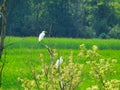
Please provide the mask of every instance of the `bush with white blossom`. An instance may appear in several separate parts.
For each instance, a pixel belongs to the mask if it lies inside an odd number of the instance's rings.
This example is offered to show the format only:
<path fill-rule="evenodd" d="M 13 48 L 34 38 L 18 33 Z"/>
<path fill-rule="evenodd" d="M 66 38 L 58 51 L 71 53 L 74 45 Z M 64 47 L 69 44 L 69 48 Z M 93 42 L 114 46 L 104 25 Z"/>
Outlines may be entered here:
<path fill-rule="evenodd" d="M 75 56 L 81 59 L 78 60 L 84 59 L 87 62 L 83 64 L 79 62 L 73 62 L 74 60 L 72 52 L 69 56 L 69 58 L 64 58 L 64 55 L 62 61 L 56 68 L 56 58 L 58 58 L 59 60 L 58 54 L 53 50 L 47 46 L 48 52 L 49 52 L 51 57 L 51 61 L 50 63 L 46 63 L 44 60 L 44 57 L 41 53 L 40 56 L 40 60 L 42 64 L 41 69 L 40 67 L 39 73 L 35 73 L 37 72 L 34 70 L 32 72 L 33 80 L 32 80 L 25 78 L 18 78 L 18 80 L 22 82 L 22 87 L 26 90 L 42 90 L 40 89 L 47 90 L 74 90 L 84 84 L 80 84 L 86 81 L 86 78 L 83 71 L 85 65 L 86 66 L 90 67 L 89 76 L 94 79 L 91 79 L 96 82 L 96 85 L 93 85 L 85 89 L 88 90 L 120 90 L 120 80 L 116 79 L 112 79 L 107 76 L 116 74 L 116 71 L 114 70 L 114 66 L 117 62 L 117 60 L 115 59 L 104 58 L 104 57 L 97 53 L 98 47 L 94 45 L 93 45 L 92 49 L 88 50 L 85 46 L 84 44 L 80 45 L 80 51 L 78 55 Z"/>

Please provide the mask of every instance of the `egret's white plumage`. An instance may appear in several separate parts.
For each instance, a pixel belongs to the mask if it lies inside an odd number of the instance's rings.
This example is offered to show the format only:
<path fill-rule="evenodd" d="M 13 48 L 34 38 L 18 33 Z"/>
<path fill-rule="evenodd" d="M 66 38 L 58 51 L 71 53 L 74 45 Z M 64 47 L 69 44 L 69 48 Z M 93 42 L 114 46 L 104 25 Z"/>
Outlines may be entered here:
<path fill-rule="evenodd" d="M 55 66 L 57 69 L 60 65 L 61 63 L 62 65 L 63 59 L 61 55 L 60 59 L 57 60 Z"/>
<path fill-rule="evenodd" d="M 40 42 L 43 38 L 44 38 L 45 34 L 46 31 L 42 31 L 39 35 L 38 41 Z"/>

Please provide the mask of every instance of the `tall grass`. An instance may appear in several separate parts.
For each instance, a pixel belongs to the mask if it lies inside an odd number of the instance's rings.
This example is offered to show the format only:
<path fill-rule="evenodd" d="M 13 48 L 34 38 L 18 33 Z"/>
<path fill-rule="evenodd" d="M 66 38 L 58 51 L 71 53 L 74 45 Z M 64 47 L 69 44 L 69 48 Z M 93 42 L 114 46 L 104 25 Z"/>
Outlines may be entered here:
<path fill-rule="evenodd" d="M 70 39 L 66 38 L 46 38 L 43 40 L 41 41 L 43 42 L 38 42 L 38 38 L 36 37 L 26 37 L 22 38 L 18 37 L 7 37 L 5 43 L 6 45 L 10 43 L 9 42 L 13 43 L 13 45 L 11 45 L 7 48 L 32 48 L 36 49 L 40 48 L 44 48 L 43 44 L 47 44 L 49 46 L 53 48 L 62 49 L 79 49 L 79 45 L 81 44 L 85 44 L 87 48 L 89 48 L 93 45 L 97 45 L 99 48 L 100 49 L 109 49 L 120 50 L 120 40 L 118 39 L 79 39 L 81 38 L 77 39 L 69 38 Z"/>

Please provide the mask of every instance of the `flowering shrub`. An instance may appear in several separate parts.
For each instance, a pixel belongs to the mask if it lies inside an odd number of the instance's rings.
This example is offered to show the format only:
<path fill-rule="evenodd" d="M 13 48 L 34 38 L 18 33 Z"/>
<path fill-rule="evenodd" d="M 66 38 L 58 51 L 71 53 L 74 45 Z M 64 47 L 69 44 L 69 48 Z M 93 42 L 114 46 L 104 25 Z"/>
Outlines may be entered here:
<path fill-rule="evenodd" d="M 57 60 L 55 64 L 54 59 L 55 58 L 57 57 L 57 53 L 53 53 L 51 49 L 47 47 L 49 51 L 51 56 L 54 56 L 53 58 L 51 57 L 51 62 L 52 63 L 48 64 L 43 60 L 43 56 L 42 54 L 40 55 L 41 59 L 42 66 L 40 67 L 42 68 L 39 73 L 40 74 L 36 74 L 34 70 L 33 69 L 32 74 L 34 78 L 34 80 L 30 80 L 25 78 L 24 79 L 18 78 L 18 80 L 22 82 L 22 87 L 27 90 L 29 90 L 31 87 L 31 90 L 35 89 L 36 90 L 36 89 L 51 90 L 73 90 L 77 88 L 83 80 L 83 78 L 81 78 L 82 71 L 83 65 L 83 64 L 78 63 L 74 63 L 73 60 L 72 55 L 71 53 L 68 59 L 63 59 L 63 63 L 61 63 L 56 69 L 56 64 L 58 60 Z M 65 62 L 68 61 L 68 63 Z"/>
<path fill-rule="evenodd" d="M 117 60 L 113 59 L 107 59 L 103 58 L 100 54 L 97 53 L 98 47 L 94 45 L 93 46 L 91 50 L 88 50 L 85 46 L 84 44 L 80 45 L 80 51 L 78 57 L 79 55 L 80 60 L 82 59 L 87 60 L 85 64 L 77 63 L 78 62 L 73 62 L 73 57 L 72 53 L 70 54 L 68 59 L 60 57 L 60 59 L 56 60 L 57 57 L 58 59 L 58 54 L 53 50 L 47 46 L 46 47 L 51 57 L 50 61 L 52 62 L 48 63 L 45 62 L 42 54 L 40 54 L 40 60 L 42 64 L 41 68 L 39 72 L 40 73 L 36 73 L 34 69 L 32 72 L 33 80 L 30 80 L 26 78 L 20 79 L 22 78 L 18 78 L 18 80 L 22 82 L 22 87 L 26 90 L 41 90 L 39 89 L 48 90 L 74 90 L 78 87 L 79 87 L 82 82 L 86 80 L 84 79 L 87 77 L 83 77 L 83 69 L 85 65 L 89 67 L 90 67 L 89 75 L 93 78 L 92 80 L 96 82 L 96 85 L 89 87 L 85 90 L 119 90 L 120 88 L 120 80 L 107 78 L 110 75 L 116 74 L 113 68 Z M 57 68 L 56 66 L 57 63 Z"/>
<path fill-rule="evenodd" d="M 98 86 L 96 85 L 93 86 L 86 89 L 87 90 L 99 90 Z"/>
<path fill-rule="evenodd" d="M 120 90 L 120 80 L 114 79 L 111 80 L 106 82 L 104 82 L 105 86 L 102 90 Z M 101 90 L 97 85 L 93 85 L 95 86 L 89 87 L 85 90 Z"/>
<path fill-rule="evenodd" d="M 114 69 L 113 70 L 115 63 L 116 65 L 117 61 L 116 59 L 112 59 L 106 58 L 108 59 L 103 58 L 102 56 L 97 53 L 97 48 L 98 50 L 97 46 L 93 46 L 92 49 L 93 50 L 87 50 L 86 53 L 84 53 L 86 57 L 88 60 L 86 63 L 87 63 L 87 65 L 91 67 L 91 69 L 89 73 L 90 73 L 90 75 L 96 83 L 97 83 L 99 84 L 91 87 L 92 88 L 87 88 L 87 90 L 119 90 L 120 88 L 120 80 L 115 79 L 109 80 L 110 79 L 109 76 L 111 76 L 117 73 L 116 72 Z"/>

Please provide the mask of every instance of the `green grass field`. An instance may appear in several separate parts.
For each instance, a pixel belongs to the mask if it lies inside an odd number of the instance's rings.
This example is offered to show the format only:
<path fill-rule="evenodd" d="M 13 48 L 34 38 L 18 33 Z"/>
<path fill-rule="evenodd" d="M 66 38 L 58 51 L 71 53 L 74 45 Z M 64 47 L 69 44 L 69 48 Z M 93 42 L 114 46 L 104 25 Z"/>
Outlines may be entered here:
<path fill-rule="evenodd" d="M 74 59 L 77 59 L 76 55 L 78 54 L 80 44 L 85 44 L 89 50 L 89 47 L 90 49 L 92 45 L 97 45 L 99 48 L 98 52 L 102 55 L 107 58 L 114 58 L 118 60 L 118 62 L 115 67 L 119 74 L 113 77 L 113 78 L 117 78 L 120 79 L 120 66 L 119 68 L 120 62 L 120 40 L 112 39 L 105 40 L 99 39 L 75 39 L 69 38 L 71 39 L 65 38 L 46 38 L 40 43 L 38 43 L 38 41 L 36 37 L 28 37 L 24 38 L 16 37 L 7 37 L 5 42 L 6 48 L 4 51 L 5 54 L 6 52 L 6 57 L 3 56 L 3 59 L 5 59 L 6 63 L 3 73 L 3 77 L 2 86 L 3 90 L 21 90 L 21 82 L 20 84 L 17 80 L 18 77 L 26 77 L 31 78 L 31 76 L 29 66 L 27 63 L 30 62 L 35 65 L 38 69 L 41 65 L 41 63 L 39 63 L 39 56 L 41 53 L 43 54 L 46 61 L 50 60 L 49 59 L 49 54 L 45 48 L 44 48 L 43 44 L 45 44 L 51 47 L 52 48 L 56 49 L 57 53 L 58 51 L 59 56 L 63 56 L 65 58 L 69 57 L 70 51 L 74 51 L 73 52 Z M 91 77 L 87 77 L 87 79 L 83 84 L 83 85 L 80 90 L 86 90 L 84 89 L 90 85 L 91 85 L 90 78 Z M 9 43 L 13 43 L 11 44 L 9 46 Z M 81 62 L 84 63 L 86 62 Z"/>
<path fill-rule="evenodd" d="M 23 38 L 17 37 L 7 37 L 5 43 L 6 45 L 10 43 L 12 43 L 14 44 L 8 47 L 9 49 L 22 48 L 37 49 L 44 48 L 43 44 L 46 44 L 52 48 L 61 49 L 79 49 L 79 45 L 83 44 L 83 43 L 85 44 L 87 48 L 91 48 L 92 45 L 96 45 L 100 48 L 99 49 L 103 50 L 101 49 L 105 50 L 104 49 L 120 50 L 120 40 L 118 39 L 78 39 L 68 38 L 70 39 L 66 38 L 45 38 L 42 42 L 42 44 L 38 43 L 38 38 L 34 37 L 27 37 Z"/>

